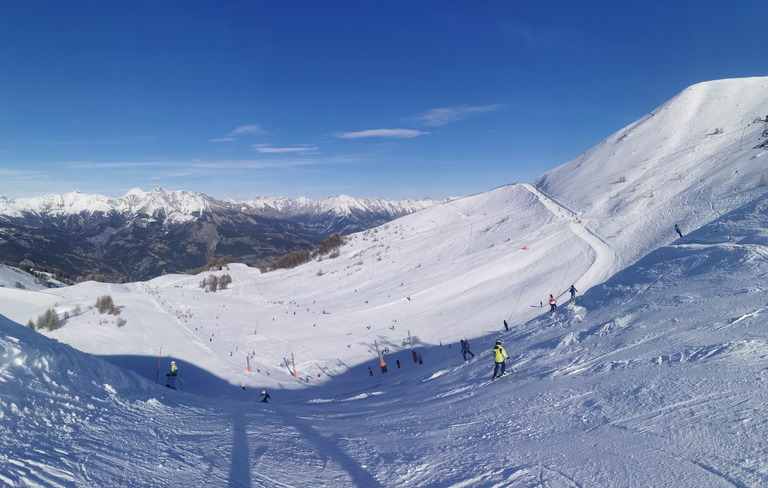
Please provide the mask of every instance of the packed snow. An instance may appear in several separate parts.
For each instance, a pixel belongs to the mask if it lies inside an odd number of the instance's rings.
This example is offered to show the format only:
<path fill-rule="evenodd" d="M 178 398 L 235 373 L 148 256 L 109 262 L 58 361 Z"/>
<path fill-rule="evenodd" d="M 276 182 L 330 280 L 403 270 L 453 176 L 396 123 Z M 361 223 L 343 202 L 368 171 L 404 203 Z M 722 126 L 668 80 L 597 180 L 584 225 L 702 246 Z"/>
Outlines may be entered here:
<path fill-rule="evenodd" d="M 293 269 L 264 273 L 240 264 L 198 275 L 168 275 L 146 282 L 117 285 L 90 282 L 54 289 L 14 286 L 18 272 L 0 267 L 0 442 L 0 484 L 10 486 L 455 487 L 627 487 L 631 486 L 752 487 L 768 485 L 768 412 L 768 342 L 763 326 L 768 313 L 768 176 L 762 163 L 768 107 L 768 77 L 698 84 L 592 150 L 529 184 L 512 185 L 434 206 L 349 238 L 336 254 Z M 40 333 L 22 326 L 53 307 L 65 320 L 61 329 Z M 492 347 L 498 339 L 507 350 L 511 374 L 492 381 Z M 121 312 L 118 316 L 97 313 L 96 298 L 110 295 Z M 201 280 L 227 274 L 233 279 L 225 290 L 206 291 Z M 176 390 L 164 387 L 171 359 L 180 367 Z M 458 343 L 466 338 L 475 357 L 464 362 Z M 558 309 L 549 313 L 548 295 L 557 297 Z M 575 303 L 568 303 L 570 285 L 579 289 Z M 271 393 L 270 403 L 260 403 L 262 389 Z"/>

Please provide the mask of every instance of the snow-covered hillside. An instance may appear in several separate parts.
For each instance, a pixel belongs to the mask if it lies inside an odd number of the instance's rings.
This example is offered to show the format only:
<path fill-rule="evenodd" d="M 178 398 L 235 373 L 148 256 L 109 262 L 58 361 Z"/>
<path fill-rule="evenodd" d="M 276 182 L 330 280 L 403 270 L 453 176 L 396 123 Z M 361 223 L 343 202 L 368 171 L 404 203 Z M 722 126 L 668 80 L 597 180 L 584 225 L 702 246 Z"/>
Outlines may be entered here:
<path fill-rule="evenodd" d="M 17 289 L 34 290 L 36 291 L 45 288 L 34 276 L 17 268 L 11 267 L 0 263 L 0 286 L 9 287 Z"/>
<path fill-rule="evenodd" d="M 537 188 L 570 210 L 591 220 L 590 229 L 613 247 L 626 265 L 630 264 L 657 247 L 669 243 L 677 236 L 672 228 L 677 223 L 686 233 L 763 194 L 768 183 L 768 167 L 765 144 L 768 139 L 768 77 L 753 78 L 722 80 L 698 84 L 690 87 L 640 120 L 619 131 L 572 161 L 543 175 L 534 182 Z M 637 235 L 644 236 L 639 246 Z"/>
<path fill-rule="evenodd" d="M 349 238 L 336 257 L 265 274 L 243 265 L 197 276 L 169 275 L 146 282 L 121 285 L 90 283 L 54 290 L 0 289 L 0 329 L 0 415 L 1 479 L 10 486 L 297 486 L 571 487 L 614 486 L 754 487 L 768 485 L 767 415 L 768 345 L 763 333 L 768 285 L 768 185 L 753 184 L 760 171 L 743 168 L 761 157 L 761 123 L 746 122 L 743 150 L 730 152 L 704 138 L 696 145 L 697 124 L 659 126 L 646 132 L 636 125 L 631 141 L 650 158 L 662 127 L 693 155 L 715 148 L 720 164 L 712 166 L 680 156 L 634 179 L 633 165 L 600 164 L 601 147 L 621 143 L 612 139 L 531 184 L 512 185 L 428 208 Z M 761 105 L 766 79 L 719 82 L 693 87 L 697 109 L 681 102 L 686 92 L 661 108 L 675 120 L 675 110 L 720 113 L 724 121 L 735 118 L 734 96 Z M 20 326 L 50 308 L 71 315 L 61 329 L 44 334 L 85 352 L 81 353 Z M 498 338 L 506 348 L 514 374 L 492 382 L 492 346 Z M 127 324 L 119 328 L 116 316 L 98 314 L 93 306 L 99 296 L 111 295 Z M 621 204 L 602 186 L 623 175 L 639 189 L 621 193 Z M 181 392 L 162 387 L 171 359 L 179 363 Z M 206 293 L 200 280 L 225 274 L 233 279 L 227 289 Z M 457 343 L 466 337 L 475 357 L 464 363 Z M 575 304 L 568 305 L 566 290 L 573 284 L 580 291 Z M 546 303 L 551 292 L 560 305 L 551 316 Z M 257 402 L 266 387 L 273 402 Z M 727 84 L 729 99 L 713 97 Z M 680 239 L 672 228 L 677 221 L 685 231 Z M 382 374 L 377 347 L 389 370 Z M 725 135 L 736 129 L 722 123 Z"/>

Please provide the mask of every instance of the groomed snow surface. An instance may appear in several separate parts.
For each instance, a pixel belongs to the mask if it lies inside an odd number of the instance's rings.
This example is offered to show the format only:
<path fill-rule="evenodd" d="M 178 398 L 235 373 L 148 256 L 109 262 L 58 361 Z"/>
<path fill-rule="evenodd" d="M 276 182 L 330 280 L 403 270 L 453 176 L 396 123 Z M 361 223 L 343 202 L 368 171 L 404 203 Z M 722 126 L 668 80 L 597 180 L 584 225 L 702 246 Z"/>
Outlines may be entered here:
<path fill-rule="evenodd" d="M 765 325 L 768 314 L 768 183 L 761 145 L 768 105 L 768 78 L 698 84 L 628 129 L 633 137 L 616 136 L 529 185 L 512 185 L 426 209 L 352 237 L 337 254 L 293 269 L 263 273 L 243 265 L 195 276 L 169 275 L 146 282 L 121 285 L 92 283 L 44 291 L 20 280 L 12 269 L 0 268 L 0 394 L 0 485 L 8 486 L 455 487 L 756 487 L 768 485 L 768 340 Z M 43 334 L 21 326 L 51 308 L 69 316 L 61 329 Z M 499 338 L 507 349 L 513 374 L 492 382 L 492 345 Z M 93 306 L 100 295 L 111 295 L 127 324 L 119 328 L 116 316 L 99 314 Z M 200 286 L 203 277 L 231 275 L 229 288 L 209 293 Z M 180 366 L 179 391 L 163 387 L 171 359 Z M 464 363 L 457 343 L 466 337 L 475 356 Z M 573 283 L 579 291 L 576 303 L 568 305 L 567 290 Z M 550 316 L 546 298 L 558 296 L 558 310 Z M 675 141 L 668 155 L 654 140 Z M 383 353 L 388 372 L 382 373 L 375 347 Z M 263 389 L 270 391 L 271 403 L 258 402 Z M 697 123 L 674 114 L 698 114 Z M 672 228 L 677 222 L 685 233 L 681 239 Z"/>

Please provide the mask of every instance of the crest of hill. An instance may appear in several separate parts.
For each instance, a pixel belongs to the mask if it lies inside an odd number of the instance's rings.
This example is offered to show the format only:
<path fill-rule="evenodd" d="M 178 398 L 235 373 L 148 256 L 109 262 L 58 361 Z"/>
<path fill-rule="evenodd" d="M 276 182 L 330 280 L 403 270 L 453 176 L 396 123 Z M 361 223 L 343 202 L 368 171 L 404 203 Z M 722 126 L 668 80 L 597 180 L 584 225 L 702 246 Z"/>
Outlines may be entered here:
<path fill-rule="evenodd" d="M 692 231 L 768 191 L 764 133 L 768 127 L 768 76 L 706 82 L 691 86 L 638 121 L 620 130 L 577 158 L 540 176 L 533 183 L 540 191 L 576 214 L 590 221 L 590 229 L 615 249 L 624 265 L 630 264 L 654 249 L 675 239 L 674 225 L 678 223 L 684 232 Z"/>

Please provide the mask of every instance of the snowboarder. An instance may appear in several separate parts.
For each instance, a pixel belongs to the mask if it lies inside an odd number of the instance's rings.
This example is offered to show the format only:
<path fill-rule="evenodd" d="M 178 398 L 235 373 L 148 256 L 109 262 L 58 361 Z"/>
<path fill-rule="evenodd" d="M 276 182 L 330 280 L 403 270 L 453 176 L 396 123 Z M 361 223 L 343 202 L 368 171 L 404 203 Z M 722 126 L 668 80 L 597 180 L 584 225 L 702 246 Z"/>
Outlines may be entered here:
<path fill-rule="evenodd" d="M 551 306 L 550 312 L 553 313 L 557 307 L 556 303 L 556 299 L 551 293 L 550 295 L 549 300 L 550 308 Z"/>
<path fill-rule="evenodd" d="M 506 371 L 505 360 L 509 358 L 505 350 L 501 345 L 501 341 L 497 340 L 494 349 L 493 347 L 495 365 L 492 379 L 495 379 L 504 375 L 505 375 Z M 499 368 L 501 372 L 499 375 Z"/>
<path fill-rule="evenodd" d="M 571 296 L 570 301 L 570 303 L 574 303 L 575 305 L 575 301 L 577 290 L 576 290 L 574 285 L 572 285 L 569 290 Z"/>
<path fill-rule="evenodd" d="M 170 371 L 167 375 L 167 382 L 166 386 L 171 388 L 176 389 L 175 380 L 178 374 L 178 368 L 175 361 L 172 361 Z"/>
<path fill-rule="evenodd" d="M 264 403 L 267 403 L 270 397 L 269 393 L 265 390 L 264 389 L 261 393 L 262 398 L 263 397 L 260 401 Z"/>
<path fill-rule="evenodd" d="M 469 344 L 467 340 L 461 340 L 461 350 L 465 363 L 467 360 L 467 354 L 470 354 L 473 358 L 475 355 L 470 351 L 469 346 Z"/>
<path fill-rule="evenodd" d="M 678 225 L 679 224 L 675 224 L 675 230 L 678 234 L 681 239 L 683 236 L 681 231 Z"/>

